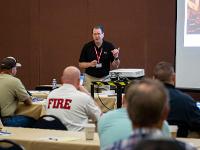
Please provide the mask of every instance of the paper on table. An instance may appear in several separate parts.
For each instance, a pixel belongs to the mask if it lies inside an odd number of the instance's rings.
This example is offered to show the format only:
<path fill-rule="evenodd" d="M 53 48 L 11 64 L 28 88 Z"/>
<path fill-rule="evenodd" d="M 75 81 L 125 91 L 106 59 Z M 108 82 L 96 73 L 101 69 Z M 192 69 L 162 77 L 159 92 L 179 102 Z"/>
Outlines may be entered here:
<path fill-rule="evenodd" d="M 49 91 L 40 91 L 30 90 L 28 91 L 32 94 L 37 93 L 35 94 L 39 93 L 44 94 L 49 94 L 51 92 Z"/>
<path fill-rule="evenodd" d="M 38 102 L 46 100 L 44 98 L 32 97 L 32 102 Z"/>
<path fill-rule="evenodd" d="M 11 133 L 6 131 L 0 131 L 0 135 L 3 136 L 7 136 L 11 135 Z"/>

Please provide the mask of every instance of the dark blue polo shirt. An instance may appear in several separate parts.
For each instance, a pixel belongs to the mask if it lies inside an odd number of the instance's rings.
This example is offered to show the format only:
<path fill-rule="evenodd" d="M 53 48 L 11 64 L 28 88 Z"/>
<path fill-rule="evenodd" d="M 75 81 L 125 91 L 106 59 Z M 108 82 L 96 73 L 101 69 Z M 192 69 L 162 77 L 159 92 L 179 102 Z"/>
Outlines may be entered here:
<path fill-rule="evenodd" d="M 192 97 L 175 88 L 174 86 L 169 84 L 165 84 L 165 85 L 169 92 L 170 100 L 170 112 L 167 119 L 169 123 L 170 124 L 174 124 L 179 126 L 182 130 L 178 130 L 178 136 L 183 136 L 183 137 L 187 136 L 189 130 L 192 131 L 200 131 L 200 111 Z"/>

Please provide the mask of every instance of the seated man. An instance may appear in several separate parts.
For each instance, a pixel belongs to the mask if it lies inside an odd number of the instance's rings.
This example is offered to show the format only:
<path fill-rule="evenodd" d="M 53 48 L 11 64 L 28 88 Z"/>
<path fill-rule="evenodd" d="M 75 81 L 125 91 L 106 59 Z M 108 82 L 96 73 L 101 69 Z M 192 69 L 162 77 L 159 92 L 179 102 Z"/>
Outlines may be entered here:
<path fill-rule="evenodd" d="M 169 93 L 170 99 L 170 110 L 169 115 L 167 119 L 169 124 L 178 126 L 177 136 L 182 137 L 187 137 L 189 132 L 187 131 L 192 131 L 199 132 L 200 130 L 200 111 L 192 97 L 186 94 L 175 88 L 175 74 L 173 66 L 169 63 L 165 62 L 160 62 L 155 66 L 154 71 L 154 76 L 157 80 L 158 79 L 164 83 Z"/>
<path fill-rule="evenodd" d="M 31 105 L 32 101 L 30 96 L 27 92 L 21 81 L 18 78 L 14 77 L 16 75 L 17 71 L 17 67 L 21 67 L 21 64 L 17 63 L 15 58 L 11 57 L 6 57 L 1 61 L 0 66 L 0 93 L 0 105 L 1 111 L 0 109 L 2 122 L 5 126 L 24 127 L 31 127 L 35 120 L 27 116 L 15 115 L 16 108 L 17 110 L 18 102 L 20 101 L 24 102 L 25 105 Z"/>
<path fill-rule="evenodd" d="M 168 95 L 163 85 L 158 81 L 156 80 L 144 79 L 139 81 L 137 82 L 139 83 L 135 83 L 129 86 L 126 93 L 126 99 L 128 104 L 127 107 L 128 114 L 134 127 L 134 131 L 129 137 L 114 143 L 113 145 L 107 148 L 107 150 L 134 150 L 135 145 L 140 141 L 144 139 L 157 139 L 164 138 L 162 131 L 161 133 L 161 128 L 163 124 L 163 122 L 167 117 L 169 111 L 168 96 Z M 186 143 L 183 147 L 187 147 Z"/>
<path fill-rule="evenodd" d="M 75 67 L 71 66 L 66 68 L 65 68 L 64 72 L 63 70 L 62 81 L 63 85 L 59 88 L 52 91 L 49 95 L 47 99 L 47 114 L 49 115 L 53 115 L 59 118 L 62 122 L 67 128 L 68 130 L 75 131 L 81 131 L 88 122 L 88 117 L 92 118 L 95 122 L 99 118 L 101 113 L 100 109 L 96 106 L 95 102 L 85 89 L 81 86 L 80 85 L 80 70 Z"/>
<path fill-rule="evenodd" d="M 131 135 L 131 134 L 134 130 L 134 128 L 132 125 L 127 112 L 127 106 L 128 104 L 126 100 L 126 91 L 128 90 L 125 90 L 125 95 L 123 98 L 123 107 L 106 113 L 101 116 L 98 122 L 98 130 L 100 141 L 100 145 L 101 149 L 102 149 L 108 146 L 121 139 L 127 138 L 127 137 Z M 165 120 L 162 128 L 163 135 L 167 137 L 170 137 L 170 132 L 168 123 Z M 129 85 L 131 85 L 134 83 L 131 83 L 125 87 L 128 89 Z"/>

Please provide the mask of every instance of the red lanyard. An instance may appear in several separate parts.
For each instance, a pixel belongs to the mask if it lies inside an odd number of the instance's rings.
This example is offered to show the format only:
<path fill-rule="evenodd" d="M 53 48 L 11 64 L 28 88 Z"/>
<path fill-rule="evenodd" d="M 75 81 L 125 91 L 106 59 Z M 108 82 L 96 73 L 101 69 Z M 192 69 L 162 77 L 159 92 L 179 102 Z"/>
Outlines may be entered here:
<path fill-rule="evenodd" d="M 97 63 L 99 63 L 102 52 L 102 47 L 99 55 L 98 54 L 98 53 L 96 49 L 96 47 L 94 47 L 96 54 L 97 59 Z"/>

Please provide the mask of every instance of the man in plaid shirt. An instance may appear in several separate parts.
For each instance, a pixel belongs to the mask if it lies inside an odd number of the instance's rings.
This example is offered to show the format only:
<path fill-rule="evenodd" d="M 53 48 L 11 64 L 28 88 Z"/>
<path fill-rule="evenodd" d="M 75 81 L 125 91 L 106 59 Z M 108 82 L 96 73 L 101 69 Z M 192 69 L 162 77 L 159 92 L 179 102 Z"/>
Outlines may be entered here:
<path fill-rule="evenodd" d="M 168 94 L 162 83 L 156 80 L 146 79 L 136 82 L 128 87 L 125 97 L 128 103 L 128 108 L 127 108 L 129 116 L 134 126 L 134 130 L 132 134 L 126 139 L 116 142 L 111 146 L 105 149 L 108 150 L 133 150 L 136 144 L 140 141 L 144 139 L 164 139 L 164 137 L 160 129 L 161 129 L 163 122 L 167 117 L 169 110 L 168 98 Z M 196 149 L 190 145 L 178 141 L 174 141 L 178 144 L 181 145 L 183 149 L 192 150 Z"/>

